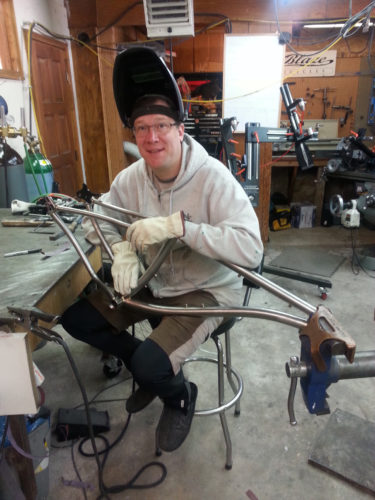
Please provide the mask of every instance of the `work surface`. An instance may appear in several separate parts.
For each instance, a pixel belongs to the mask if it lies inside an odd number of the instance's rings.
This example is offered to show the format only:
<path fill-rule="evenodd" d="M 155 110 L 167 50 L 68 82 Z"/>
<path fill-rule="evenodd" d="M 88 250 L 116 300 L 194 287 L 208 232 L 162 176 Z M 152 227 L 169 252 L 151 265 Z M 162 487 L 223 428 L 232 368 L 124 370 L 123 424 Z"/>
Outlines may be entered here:
<path fill-rule="evenodd" d="M 59 251 L 63 245 L 67 246 L 69 241 L 66 235 L 55 241 L 50 241 L 50 236 L 61 231 L 55 223 L 51 226 L 43 227 L 5 227 L 0 224 L 0 238 L 1 244 L 0 263 L 0 279 L 1 283 L 0 296 L 0 316 L 7 315 L 7 306 L 26 307 L 39 306 L 55 286 L 70 273 L 75 266 L 82 265 L 78 255 L 72 245 L 66 250 L 43 260 L 43 253 L 37 253 L 8 257 L 3 257 L 6 253 L 15 251 L 36 249 L 40 248 L 45 252 Z M 81 229 L 77 229 L 75 235 L 88 256 L 92 256 L 95 248 L 85 240 Z M 25 217 L 12 216 L 9 209 L 0 209 L 0 219 L 22 219 Z M 84 274 L 80 280 L 83 286 L 89 279 L 89 273 L 83 268 Z M 59 314 L 65 303 L 61 307 L 55 306 L 55 310 L 44 311 Z M 75 297 L 71 296 L 72 302 Z"/>

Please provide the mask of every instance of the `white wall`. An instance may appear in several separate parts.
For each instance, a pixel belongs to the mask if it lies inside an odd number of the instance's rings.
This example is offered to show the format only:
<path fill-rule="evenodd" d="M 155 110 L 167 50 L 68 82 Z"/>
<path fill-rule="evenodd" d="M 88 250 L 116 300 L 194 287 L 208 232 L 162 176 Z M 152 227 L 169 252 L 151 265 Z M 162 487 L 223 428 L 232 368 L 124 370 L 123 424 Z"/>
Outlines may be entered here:
<path fill-rule="evenodd" d="M 53 32 L 64 35 L 69 35 L 67 20 L 67 15 L 63 0 L 13 0 L 21 57 L 25 80 L 24 81 L 4 79 L 0 78 L 0 95 L 7 101 L 8 107 L 8 121 L 11 122 L 10 114 L 14 119 L 13 125 L 18 129 L 21 125 L 21 108 L 24 108 L 26 121 L 25 122 L 27 129 L 30 130 L 29 109 L 29 93 L 28 64 L 22 27 L 26 28 L 34 21 L 41 24 Z M 15 149 L 22 156 L 24 156 L 23 142 L 21 138 L 7 139 L 8 144 Z M 36 129 L 35 122 L 32 122 L 32 133 L 36 137 Z"/>

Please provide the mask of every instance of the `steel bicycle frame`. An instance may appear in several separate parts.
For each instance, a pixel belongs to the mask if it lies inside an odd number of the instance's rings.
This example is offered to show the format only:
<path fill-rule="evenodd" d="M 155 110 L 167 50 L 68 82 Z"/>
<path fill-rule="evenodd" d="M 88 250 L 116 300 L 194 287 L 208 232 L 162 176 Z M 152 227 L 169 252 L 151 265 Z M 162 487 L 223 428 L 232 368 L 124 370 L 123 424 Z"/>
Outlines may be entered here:
<path fill-rule="evenodd" d="M 294 315 L 271 309 L 243 307 L 167 307 L 141 302 L 133 298 L 148 282 L 155 274 L 166 257 L 172 249 L 176 240 L 169 240 L 161 246 L 158 255 L 140 278 L 138 284 L 127 297 L 119 295 L 99 279 L 81 248 L 75 237 L 59 216 L 57 212 L 68 212 L 89 217 L 92 221 L 99 239 L 112 260 L 113 254 L 103 234 L 97 221 L 101 220 L 126 229 L 130 224 L 106 215 L 94 212 L 92 206 L 96 204 L 123 214 L 128 214 L 134 217 L 145 218 L 142 214 L 93 199 L 91 207 L 88 203 L 86 210 L 57 205 L 47 196 L 47 211 L 56 222 L 67 235 L 94 281 L 104 290 L 110 300 L 110 308 L 116 308 L 122 304 L 148 313 L 160 315 L 208 316 L 233 317 L 252 317 L 274 321 L 298 328 L 301 333 L 310 337 L 312 356 L 319 369 L 324 370 L 325 364 L 320 351 L 320 344 L 327 340 L 332 340 L 335 344 L 336 353 L 345 354 L 351 363 L 354 357 L 355 343 L 333 317 L 332 313 L 322 306 L 316 307 L 255 272 L 227 261 L 219 261 L 243 277 L 300 310 L 307 315 L 307 319 Z"/>

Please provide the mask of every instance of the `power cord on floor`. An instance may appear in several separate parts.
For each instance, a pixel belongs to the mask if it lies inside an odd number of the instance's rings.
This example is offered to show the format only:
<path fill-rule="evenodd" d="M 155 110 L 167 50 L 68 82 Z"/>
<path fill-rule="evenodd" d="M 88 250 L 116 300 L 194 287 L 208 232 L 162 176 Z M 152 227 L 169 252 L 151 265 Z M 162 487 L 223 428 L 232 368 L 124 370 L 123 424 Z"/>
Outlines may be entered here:
<path fill-rule="evenodd" d="M 72 440 L 71 447 L 71 457 L 74 470 L 80 483 L 82 483 L 82 479 L 79 472 L 75 459 L 74 454 L 74 445 L 77 440 Z M 86 488 L 83 485 L 82 487 L 82 492 L 85 500 L 87 500 Z"/>
<path fill-rule="evenodd" d="M 352 228 L 350 232 L 351 236 L 351 241 L 352 253 L 351 266 L 353 274 L 358 275 L 360 271 L 359 272 L 360 269 L 371 278 L 375 278 L 375 276 L 368 272 L 368 271 L 363 265 L 360 259 L 356 250 L 356 243 L 354 235 L 354 231 Z M 357 267 L 355 270 L 355 265 L 357 265 Z M 358 228 L 357 231 L 358 233 Z"/>
<path fill-rule="evenodd" d="M 52 330 L 39 326 L 32 326 L 31 332 L 46 340 L 56 342 L 62 346 L 67 357 L 79 387 L 83 400 L 87 420 L 89 436 L 93 450 L 92 454 L 84 455 L 94 457 L 97 465 L 98 473 L 98 480 L 100 493 L 97 500 L 105 499 L 110 500 L 109 494 L 114 494 L 119 493 L 128 489 L 146 489 L 154 487 L 162 483 L 167 475 L 167 470 L 165 465 L 156 461 L 151 462 L 142 467 L 131 480 L 123 484 L 111 486 L 106 486 L 104 482 L 103 475 L 104 467 L 110 451 L 123 437 L 129 425 L 131 415 L 129 414 L 125 425 L 117 439 L 111 445 L 105 436 L 100 436 L 106 443 L 106 447 L 98 453 L 90 413 L 89 403 L 86 391 L 74 360 L 67 345 L 61 336 Z M 153 466 L 161 468 L 161 475 L 159 479 L 151 483 L 140 485 L 133 484 L 146 469 Z M 105 453 L 101 463 L 99 455 Z M 89 439 L 85 437 L 84 441 Z"/>
<path fill-rule="evenodd" d="M 118 402 L 122 401 L 126 401 L 127 398 L 108 399 L 106 400 L 97 400 L 97 397 L 104 392 L 105 392 L 120 384 L 128 381 L 132 379 L 132 378 L 133 377 L 129 376 L 112 384 L 111 385 L 104 388 L 99 391 L 90 399 L 89 404 L 90 405 L 95 402 L 96 404 L 101 403 Z M 73 408 L 77 409 L 85 405 L 83 404 L 85 403 L 80 403 Z"/>

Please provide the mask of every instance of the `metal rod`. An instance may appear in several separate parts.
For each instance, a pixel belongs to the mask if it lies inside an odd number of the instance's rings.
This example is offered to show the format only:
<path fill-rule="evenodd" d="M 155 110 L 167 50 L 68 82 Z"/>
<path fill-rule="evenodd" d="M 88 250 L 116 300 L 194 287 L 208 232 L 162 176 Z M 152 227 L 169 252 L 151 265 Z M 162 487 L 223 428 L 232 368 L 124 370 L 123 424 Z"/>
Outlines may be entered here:
<path fill-rule="evenodd" d="M 137 294 L 140 290 L 146 286 L 146 285 L 155 275 L 160 266 L 172 249 L 176 241 L 175 238 L 166 241 L 160 249 L 157 255 L 151 264 L 140 278 L 136 287 L 131 290 L 130 297 L 132 297 Z"/>
<path fill-rule="evenodd" d="M 73 213 L 85 216 L 102 220 L 118 226 L 128 228 L 131 224 L 105 215 L 87 210 L 64 206 L 58 206 L 53 203 L 53 207 L 55 211 Z"/>
<path fill-rule="evenodd" d="M 114 255 L 110 246 L 105 238 L 105 237 L 96 219 L 97 218 L 92 218 L 91 222 L 105 251 L 106 251 L 109 256 L 110 260 L 113 262 Z"/>
<path fill-rule="evenodd" d="M 64 223 L 56 213 L 51 211 L 50 215 L 65 233 L 74 247 L 85 266 L 87 270 L 92 278 L 106 293 L 111 300 L 111 301 L 115 301 L 115 295 L 108 286 L 99 279 L 86 255 L 81 248 L 78 242 L 71 231 Z"/>
<path fill-rule="evenodd" d="M 290 423 L 293 426 L 297 424 L 294 411 L 294 400 L 296 391 L 297 383 L 297 378 L 292 378 L 288 395 L 287 405 Z"/>
<path fill-rule="evenodd" d="M 286 313 L 270 309 L 241 307 L 236 308 L 222 307 L 179 307 L 163 306 L 137 301 L 129 298 L 123 297 L 122 302 L 128 306 L 151 314 L 162 315 L 196 316 L 200 316 L 204 317 L 208 316 L 223 317 L 249 317 L 269 320 L 278 322 L 301 329 L 307 325 L 307 321 L 299 317 Z"/>
<path fill-rule="evenodd" d="M 353 363 L 349 363 L 345 356 L 343 355 L 332 356 L 332 359 L 330 371 L 338 380 L 370 377 L 375 377 L 375 350 L 371 351 L 362 351 L 356 353 Z"/>
<path fill-rule="evenodd" d="M 237 272 L 252 282 L 264 289 L 308 314 L 312 314 L 316 311 L 316 307 L 313 306 L 307 302 L 269 280 L 263 276 L 253 271 L 249 271 L 249 270 L 235 264 L 227 262 L 221 262 L 225 265 L 231 269 Z"/>
<path fill-rule="evenodd" d="M 120 207 L 104 202 L 99 199 L 92 198 L 92 203 L 118 212 L 121 213 L 138 217 L 139 218 L 146 218 L 148 217 L 137 212 L 133 211 Z"/>

